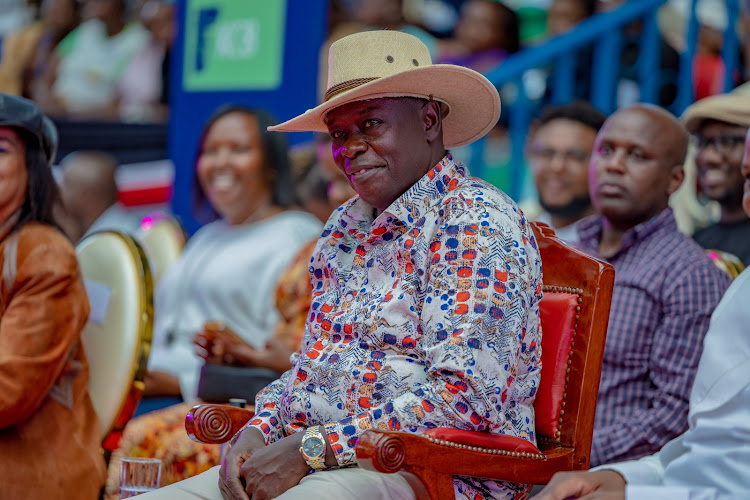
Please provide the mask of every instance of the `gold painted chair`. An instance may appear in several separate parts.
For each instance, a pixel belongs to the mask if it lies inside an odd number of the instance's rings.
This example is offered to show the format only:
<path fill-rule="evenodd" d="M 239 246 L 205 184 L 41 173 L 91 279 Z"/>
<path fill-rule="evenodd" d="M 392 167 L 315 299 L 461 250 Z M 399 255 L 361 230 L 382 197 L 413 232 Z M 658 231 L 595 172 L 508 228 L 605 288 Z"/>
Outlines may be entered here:
<path fill-rule="evenodd" d="M 81 273 L 85 283 L 91 307 L 89 318 L 82 335 L 90 367 L 89 391 L 101 425 L 102 446 L 106 457 L 117 447 L 125 425 L 132 416 L 143 393 L 146 365 L 149 354 L 153 322 L 153 307 L 151 275 L 147 259 L 142 249 L 131 236 L 117 231 L 102 231 L 87 236 L 76 247 Z"/>
<path fill-rule="evenodd" d="M 714 249 L 707 249 L 705 252 L 706 254 L 718 268 L 725 272 L 733 279 L 737 277 L 746 268 L 742 262 L 736 255 L 726 252 Z"/>
<path fill-rule="evenodd" d="M 186 234 L 180 224 L 174 216 L 158 210 L 146 216 L 142 219 L 140 228 L 135 236 L 143 248 L 150 264 L 154 288 L 157 284 L 163 273 L 180 255 L 185 245 L 187 238 Z"/>

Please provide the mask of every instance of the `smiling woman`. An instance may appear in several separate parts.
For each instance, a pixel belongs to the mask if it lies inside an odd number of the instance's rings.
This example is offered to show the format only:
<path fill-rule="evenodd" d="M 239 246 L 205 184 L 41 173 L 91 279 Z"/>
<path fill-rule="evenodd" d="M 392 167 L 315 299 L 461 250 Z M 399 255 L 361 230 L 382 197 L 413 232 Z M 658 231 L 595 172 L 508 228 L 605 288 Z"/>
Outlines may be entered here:
<path fill-rule="evenodd" d="M 182 256 L 164 275 L 155 294 L 155 314 L 154 337 L 146 386 L 146 396 L 195 398 L 202 359 L 196 354 L 193 339 L 198 333 L 207 339 L 212 337 L 205 324 L 218 321 L 253 348 L 262 350 L 279 318 L 274 302 L 274 291 L 278 278 L 305 242 L 319 234 L 320 222 L 310 214 L 290 209 L 293 191 L 284 136 L 267 132 L 265 128 L 275 123 L 267 113 L 230 104 L 220 109 L 208 120 L 201 138 L 196 158 L 194 181 L 194 211 L 197 218 L 209 223 L 196 233 L 188 243 Z"/>

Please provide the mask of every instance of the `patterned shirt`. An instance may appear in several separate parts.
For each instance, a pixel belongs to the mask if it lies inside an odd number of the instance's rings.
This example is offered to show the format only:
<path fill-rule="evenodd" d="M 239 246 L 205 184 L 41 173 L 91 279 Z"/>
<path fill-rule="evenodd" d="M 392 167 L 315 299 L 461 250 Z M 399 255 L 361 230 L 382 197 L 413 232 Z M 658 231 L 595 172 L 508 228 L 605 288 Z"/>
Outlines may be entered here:
<path fill-rule="evenodd" d="M 608 260 L 615 268 L 616 274 L 597 405 L 591 459 L 592 466 L 650 455 L 687 429 L 688 400 L 711 314 L 731 281 L 727 275 L 719 270 L 704 254 L 704 250 L 691 239 L 679 232 L 671 208 L 628 231 L 624 236 L 622 248 Z M 594 216 L 583 221 L 579 227 L 579 248 L 599 258 L 598 248 L 602 230 L 602 217 Z"/>
<path fill-rule="evenodd" d="M 533 234 L 521 211 L 505 194 L 483 181 L 468 177 L 467 170 L 448 155 L 377 217 L 372 207 L 356 196 L 332 214 L 316 247 L 310 267 L 313 295 L 301 351 L 294 356 L 294 367 L 257 395 L 256 416 L 249 424 L 262 431 L 268 444 L 310 426 L 323 424 L 340 466 L 356 464 L 355 447 L 361 433 L 370 427 L 418 432 L 435 427 L 452 427 L 513 435 L 535 442 L 533 402 L 539 380 L 541 350 L 538 303 L 541 298 L 541 261 Z M 511 498 L 526 491 L 526 486 L 462 478 L 455 481 L 458 497 Z"/>

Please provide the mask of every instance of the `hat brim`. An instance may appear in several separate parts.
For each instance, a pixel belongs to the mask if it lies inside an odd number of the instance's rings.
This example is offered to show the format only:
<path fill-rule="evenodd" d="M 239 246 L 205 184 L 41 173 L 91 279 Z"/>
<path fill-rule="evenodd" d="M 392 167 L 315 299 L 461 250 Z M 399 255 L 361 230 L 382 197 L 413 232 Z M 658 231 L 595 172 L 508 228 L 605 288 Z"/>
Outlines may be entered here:
<path fill-rule="evenodd" d="M 750 127 L 750 97 L 732 93 L 710 96 L 702 99 L 689 106 L 680 118 L 688 132 L 692 134 L 697 133 L 705 121 L 711 120 L 744 127 Z"/>
<path fill-rule="evenodd" d="M 448 105 L 449 110 L 443 121 L 443 140 L 446 147 L 458 147 L 474 142 L 483 136 L 495 126 L 500 116 L 501 104 L 497 89 L 480 73 L 460 66 L 436 64 L 431 65 L 371 81 L 355 88 L 342 93 L 294 118 L 275 126 L 269 127 L 270 131 L 301 132 L 305 131 L 328 132 L 324 119 L 330 110 L 350 102 L 388 97 L 414 97 L 438 100 Z"/>

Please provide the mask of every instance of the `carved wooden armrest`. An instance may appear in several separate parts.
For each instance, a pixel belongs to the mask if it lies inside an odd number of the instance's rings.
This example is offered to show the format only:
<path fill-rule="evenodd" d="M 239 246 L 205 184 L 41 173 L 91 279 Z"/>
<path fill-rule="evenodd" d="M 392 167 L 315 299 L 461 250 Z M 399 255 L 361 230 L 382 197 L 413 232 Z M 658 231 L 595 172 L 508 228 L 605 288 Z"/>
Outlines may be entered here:
<path fill-rule="evenodd" d="M 220 404 L 203 404 L 193 407 L 187 414 L 185 420 L 185 428 L 190 438 L 195 441 L 212 444 L 220 444 L 229 440 L 246 425 L 254 415 L 254 411 L 247 408 L 241 408 Z"/>
<path fill-rule="evenodd" d="M 432 429 L 423 434 L 415 434 L 397 431 L 388 431 L 372 429 L 365 431 L 359 440 L 356 451 L 358 464 L 364 468 L 385 473 L 406 472 L 418 477 L 423 481 L 438 482 L 439 478 L 459 475 L 513 481 L 523 476 L 524 482 L 542 484 L 564 463 L 572 462 L 572 450 L 560 447 L 542 452 L 530 442 L 516 437 L 447 428 L 443 429 Z"/>

